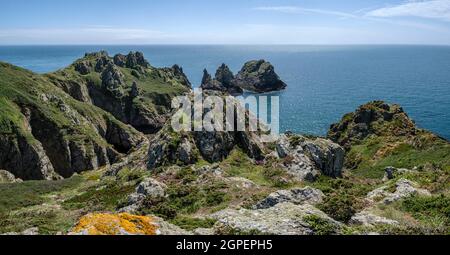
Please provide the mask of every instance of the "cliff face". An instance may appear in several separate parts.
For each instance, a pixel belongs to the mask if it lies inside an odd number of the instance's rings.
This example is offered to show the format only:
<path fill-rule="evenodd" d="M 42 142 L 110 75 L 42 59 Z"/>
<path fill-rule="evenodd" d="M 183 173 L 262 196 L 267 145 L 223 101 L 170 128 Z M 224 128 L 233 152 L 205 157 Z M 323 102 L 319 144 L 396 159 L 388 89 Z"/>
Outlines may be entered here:
<path fill-rule="evenodd" d="M 61 177 L 69 177 L 73 174 L 82 171 L 96 169 L 114 162 L 123 154 L 138 145 L 143 138 L 141 134 L 132 128 L 120 122 L 108 113 L 92 105 L 79 102 L 51 83 L 47 78 L 8 64 L 0 63 L 0 145 L 0 168 L 10 171 L 18 178 L 27 180 L 32 179 L 56 179 Z"/>
<path fill-rule="evenodd" d="M 169 117 L 171 100 L 174 96 L 190 92 L 191 85 L 181 67 L 175 65 L 170 68 L 153 68 L 140 52 L 131 52 L 127 55 L 118 54 L 111 58 L 106 52 L 88 53 L 84 58 L 78 60 L 68 68 L 46 75 L 52 82 L 78 101 L 95 105 L 110 113 L 119 120 L 134 127 L 138 130 L 147 134 L 158 132 Z"/>

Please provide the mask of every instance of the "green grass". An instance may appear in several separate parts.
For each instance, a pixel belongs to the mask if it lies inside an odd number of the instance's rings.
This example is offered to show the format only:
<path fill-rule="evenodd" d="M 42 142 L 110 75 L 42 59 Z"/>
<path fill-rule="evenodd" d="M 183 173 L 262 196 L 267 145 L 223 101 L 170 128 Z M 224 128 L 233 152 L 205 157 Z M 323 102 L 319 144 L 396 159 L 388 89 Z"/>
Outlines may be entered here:
<path fill-rule="evenodd" d="M 441 229 L 445 229 L 449 232 L 446 234 L 450 234 L 450 197 L 443 195 L 438 195 L 440 196 L 426 197 L 415 196 L 413 197 L 407 198 L 400 203 L 400 209 L 413 215 L 414 218 L 424 223 L 429 225 L 431 224 L 436 225 L 436 221 L 440 226 L 441 224 Z"/>
<path fill-rule="evenodd" d="M 79 185 L 83 182 L 83 177 L 76 176 L 71 178 L 57 181 L 29 181 L 21 183 L 5 184 L 0 184 L 0 213 L 5 213 L 26 207 L 43 204 L 48 199 L 43 196 L 52 193 L 63 191 L 62 190 L 75 187 Z"/>
<path fill-rule="evenodd" d="M 105 211 L 115 211 L 126 199 L 130 194 L 134 192 L 137 183 L 124 184 L 112 182 L 105 185 L 101 184 L 97 186 L 90 187 L 81 194 L 74 197 L 63 202 L 63 207 L 67 210 L 74 210 L 81 209 L 86 212 Z"/>
<path fill-rule="evenodd" d="M 186 230 L 190 231 L 194 230 L 198 228 L 212 228 L 216 222 L 216 220 L 212 219 L 194 218 L 192 217 L 179 215 L 175 218 L 174 219 L 169 221 L 169 222 L 182 228 Z"/>
<path fill-rule="evenodd" d="M 382 137 L 367 138 L 361 145 L 353 146 L 347 157 L 347 165 L 352 164 L 350 161 L 357 159 L 360 162 L 357 168 L 351 171 L 356 175 L 368 178 L 380 178 L 384 176 L 384 169 L 389 166 L 392 166 L 398 168 L 407 168 L 420 167 L 429 164 L 433 164 L 443 169 L 447 169 L 450 165 L 450 146 L 447 142 L 440 140 L 436 140 L 429 146 L 422 148 L 417 148 L 409 144 L 407 138 L 399 138 L 396 140 L 389 139 Z M 397 145 L 382 156 L 375 155 L 380 149 L 397 142 Z"/>

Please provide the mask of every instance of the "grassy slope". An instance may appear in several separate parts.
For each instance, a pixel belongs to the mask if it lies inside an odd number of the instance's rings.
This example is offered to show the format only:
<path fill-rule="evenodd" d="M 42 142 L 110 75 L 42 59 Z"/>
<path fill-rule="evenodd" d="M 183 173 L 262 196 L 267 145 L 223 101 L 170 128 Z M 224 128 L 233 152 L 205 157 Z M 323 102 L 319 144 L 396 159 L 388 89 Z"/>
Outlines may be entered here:
<path fill-rule="evenodd" d="M 44 77 L 21 68 L 4 63 L 0 63 L 0 81 L 2 86 L 0 86 L 0 133 L 11 133 L 13 126 L 32 140 L 32 136 L 25 127 L 25 116 L 22 114 L 18 105 L 24 105 L 36 108 L 47 119 L 57 126 L 57 128 L 65 133 L 68 140 L 79 140 L 90 139 L 95 141 L 99 144 L 107 145 L 105 141 L 98 134 L 91 124 L 92 123 L 105 127 L 107 120 L 114 122 L 122 128 L 132 133 L 137 132 L 127 126 L 121 123 L 108 113 L 96 107 L 82 103 L 73 99 L 61 90 L 52 84 Z M 53 96 L 61 100 L 87 120 L 78 125 L 74 125 L 70 117 L 62 111 L 61 111 L 57 102 L 45 102 L 42 97 L 44 94 L 47 98 Z"/>

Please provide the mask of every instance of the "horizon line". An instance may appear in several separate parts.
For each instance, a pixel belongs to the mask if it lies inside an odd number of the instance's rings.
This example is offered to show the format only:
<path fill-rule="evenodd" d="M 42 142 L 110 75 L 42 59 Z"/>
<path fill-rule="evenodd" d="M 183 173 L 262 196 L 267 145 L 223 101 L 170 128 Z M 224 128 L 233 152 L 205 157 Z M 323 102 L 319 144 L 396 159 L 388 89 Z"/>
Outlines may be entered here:
<path fill-rule="evenodd" d="M 163 43 L 131 44 L 92 44 L 88 43 L 84 44 L 62 44 L 56 43 L 42 44 L 38 43 L 36 44 L 0 44 L 0 47 L 5 47 L 32 46 L 450 46 L 450 44 L 435 44 L 427 43 L 429 44 L 411 43 L 357 43 L 353 44 L 349 43 L 342 44 L 336 43 L 338 44 L 314 43 L 316 44 L 304 43 L 288 43 L 284 44 L 280 43 L 273 44 L 269 43 L 266 44 L 262 43 L 238 43 L 234 44 L 230 43 L 173 43 Z"/>

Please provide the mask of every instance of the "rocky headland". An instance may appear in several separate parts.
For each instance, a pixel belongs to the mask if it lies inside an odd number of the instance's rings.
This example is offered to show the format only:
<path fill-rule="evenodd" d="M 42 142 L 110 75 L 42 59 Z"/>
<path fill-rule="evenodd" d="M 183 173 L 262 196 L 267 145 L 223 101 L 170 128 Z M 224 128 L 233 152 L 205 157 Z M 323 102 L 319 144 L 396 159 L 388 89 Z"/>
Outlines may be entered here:
<path fill-rule="evenodd" d="M 289 133 L 281 135 L 269 143 L 262 143 L 259 132 L 174 132 L 170 124 L 172 97 L 191 94 L 191 85 L 181 67 L 155 68 L 138 52 L 110 57 L 105 51 L 87 54 L 68 67 L 53 73 L 41 75 L 4 63 L 0 63 L 0 170 L 0 211 L 0 234 L 59 234 L 88 235 L 92 234 L 137 235 L 192 234 L 196 235 L 231 234 L 328 235 L 345 234 L 445 234 L 449 231 L 450 145 L 448 141 L 417 127 L 400 106 L 379 101 L 369 102 L 330 127 L 327 137 L 315 137 Z M 244 90 L 264 92 L 286 88 L 269 63 L 262 60 L 248 62 L 236 76 L 224 65 L 220 66 L 214 78 L 205 71 L 202 87 L 208 93 L 240 95 Z"/>

